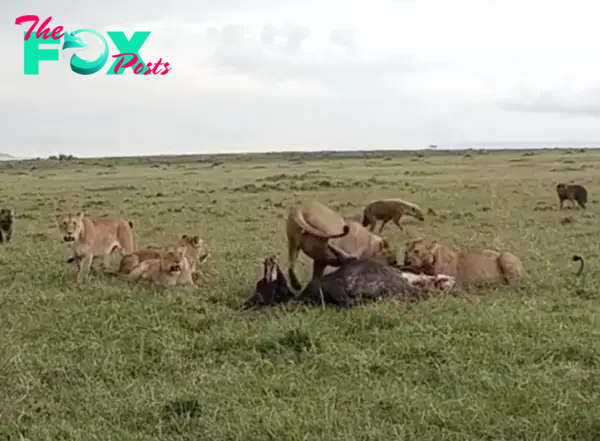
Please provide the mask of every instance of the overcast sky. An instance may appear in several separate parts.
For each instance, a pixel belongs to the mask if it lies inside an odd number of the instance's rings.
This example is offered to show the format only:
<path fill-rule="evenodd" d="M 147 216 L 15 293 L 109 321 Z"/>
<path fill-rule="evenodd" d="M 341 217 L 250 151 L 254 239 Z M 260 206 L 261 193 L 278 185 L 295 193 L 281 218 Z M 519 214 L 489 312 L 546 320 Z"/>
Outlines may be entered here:
<path fill-rule="evenodd" d="M 2 151 L 19 157 L 46 156 L 61 152 L 84 156 L 290 150 L 423 148 L 436 143 L 440 148 L 514 143 L 560 145 L 600 143 L 600 41 L 596 13 L 599 8 L 590 0 L 359 0 L 216 0 L 140 0 L 116 1 L 21 0 L 0 5 L 3 59 L 0 71 L 0 113 L 2 117 Z M 40 75 L 23 74 L 23 33 L 30 25 L 15 26 L 16 17 L 27 14 L 53 17 L 50 27 L 62 25 L 69 31 L 87 27 L 101 32 L 124 31 L 129 39 L 135 30 L 152 32 L 140 52 L 145 62 L 168 61 L 173 69 L 166 76 L 134 76 L 130 69 L 122 76 L 106 75 L 112 60 L 100 72 L 85 77 L 71 72 L 68 61 L 40 61 Z M 89 48 L 78 55 L 91 60 L 101 53 L 96 36 L 80 34 Z M 110 56 L 119 52 L 108 37 Z"/>

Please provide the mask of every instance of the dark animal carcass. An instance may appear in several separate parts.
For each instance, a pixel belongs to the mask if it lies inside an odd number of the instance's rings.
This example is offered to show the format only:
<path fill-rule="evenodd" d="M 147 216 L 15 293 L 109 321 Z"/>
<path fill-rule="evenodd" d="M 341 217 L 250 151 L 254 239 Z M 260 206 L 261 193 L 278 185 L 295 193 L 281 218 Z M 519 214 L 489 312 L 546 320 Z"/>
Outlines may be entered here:
<path fill-rule="evenodd" d="M 264 271 L 263 278 L 257 282 L 254 294 L 242 305 L 242 309 L 255 309 L 269 306 L 273 306 L 277 304 L 286 303 L 294 298 L 294 294 L 289 288 L 285 276 L 279 266 L 276 256 L 273 255 L 268 257 L 264 261 Z"/>
<path fill-rule="evenodd" d="M 418 297 L 421 292 L 412 286 L 399 270 L 388 264 L 372 259 L 360 259 L 346 262 L 333 272 L 311 281 L 297 298 L 300 302 L 315 305 L 333 305 L 343 307 L 349 307 L 376 301 L 383 298 L 395 296 Z"/>

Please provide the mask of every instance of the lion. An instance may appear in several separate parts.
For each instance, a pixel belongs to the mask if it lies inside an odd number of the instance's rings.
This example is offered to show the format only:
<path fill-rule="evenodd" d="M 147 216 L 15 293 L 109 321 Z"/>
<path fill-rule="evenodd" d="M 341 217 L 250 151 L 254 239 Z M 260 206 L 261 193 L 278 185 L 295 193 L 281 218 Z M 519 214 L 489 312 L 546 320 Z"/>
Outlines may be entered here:
<path fill-rule="evenodd" d="M 186 245 L 170 245 L 159 251 L 159 257 L 146 259 L 142 261 L 125 276 L 125 279 L 130 281 L 147 280 L 166 286 L 172 286 L 178 284 L 182 284 L 197 287 L 192 278 L 192 274 L 190 265 L 186 256 Z"/>
<path fill-rule="evenodd" d="M 559 199 L 559 209 L 563 208 L 564 201 L 567 200 L 571 201 L 571 205 L 574 207 L 578 205 L 585 210 L 588 199 L 588 194 L 587 190 L 584 186 L 577 184 L 569 184 L 559 183 L 556 187 L 557 195 Z"/>
<path fill-rule="evenodd" d="M 177 245 L 181 245 L 186 247 L 186 255 L 192 274 L 197 273 L 197 265 L 205 262 L 210 256 L 210 250 L 206 242 L 197 235 L 193 236 L 185 234 L 181 236 Z M 151 245 L 144 249 L 138 250 L 130 254 L 125 255 L 121 260 L 119 268 L 119 273 L 124 274 L 128 274 L 142 261 L 150 259 L 158 259 L 160 256 L 160 250 L 165 248 Z"/>
<path fill-rule="evenodd" d="M 288 272 L 292 281 L 296 281 L 298 287 L 300 286 L 297 279 L 294 274 L 294 268 L 304 241 L 308 237 L 314 237 L 319 245 L 326 246 L 328 240 L 343 237 L 349 233 L 350 229 L 347 223 L 342 216 L 328 207 L 316 201 L 312 201 L 292 208 L 289 212 L 286 222 L 286 233 L 288 244 Z"/>
<path fill-rule="evenodd" d="M 308 234 L 302 236 L 298 248 L 313 260 L 313 266 L 312 279 L 322 276 L 326 267 L 331 266 L 338 267 L 348 260 L 370 258 L 392 264 L 396 264 L 396 253 L 391 247 L 387 240 L 363 227 L 360 222 L 346 220 L 349 230 L 346 235 L 334 238 L 327 241 Z M 288 271 L 291 286 L 296 290 L 301 289 L 301 285 L 295 274 L 291 265 Z"/>
<path fill-rule="evenodd" d="M 12 237 L 13 225 L 13 221 L 15 214 L 15 210 L 12 208 L 2 208 L 0 211 L 0 243 L 8 243 Z"/>
<path fill-rule="evenodd" d="M 116 251 L 123 253 L 130 253 L 134 252 L 133 221 L 117 218 L 96 218 L 88 217 L 82 212 L 75 214 L 69 213 L 59 217 L 59 228 L 64 242 L 71 248 L 73 255 L 67 262 L 77 262 L 78 270 L 77 281 L 81 282 L 86 279 L 94 259 L 102 257 L 105 262 L 107 257 Z"/>
<path fill-rule="evenodd" d="M 372 201 L 366 206 L 363 212 L 362 226 L 369 227 L 370 231 L 374 231 L 378 220 L 383 221 L 379 230 L 380 235 L 388 221 L 393 221 L 402 232 L 404 230 L 400 222 L 402 215 L 409 215 L 421 221 L 425 221 L 422 209 L 417 205 L 397 198 Z"/>
<path fill-rule="evenodd" d="M 192 236 L 184 234 L 181 238 L 181 243 L 186 245 L 186 256 L 188 259 L 192 273 L 197 272 L 197 265 L 205 263 L 208 259 L 210 257 L 211 251 L 206 242 L 197 235 Z"/>
<path fill-rule="evenodd" d="M 458 250 L 452 249 L 441 244 L 434 240 L 428 246 L 423 237 L 407 241 L 404 259 L 404 266 L 411 269 L 430 275 L 447 275 L 455 278 L 457 285 L 467 285 L 471 284 L 502 281 L 510 285 L 515 285 L 527 275 L 520 258 L 509 252 L 500 252 L 488 249 Z"/>

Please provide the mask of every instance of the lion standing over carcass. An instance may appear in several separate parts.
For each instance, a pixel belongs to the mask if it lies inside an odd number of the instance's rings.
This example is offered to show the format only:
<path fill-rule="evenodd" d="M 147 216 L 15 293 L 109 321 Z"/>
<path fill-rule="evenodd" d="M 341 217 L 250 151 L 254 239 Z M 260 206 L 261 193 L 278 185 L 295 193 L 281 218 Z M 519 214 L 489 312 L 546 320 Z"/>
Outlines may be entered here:
<path fill-rule="evenodd" d="M 383 258 L 394 264 L 396 255 L 391 249 L 387 241 L 362 226 L 360 222 L 346 220 L 339 214 L 323 204 L 316 202 L 309 202 L 291 209 L 286 222 L 286 230 L 288 242 L 288 272 L 291 286 L 296 290 L 301 289 L 301 285 L 294 272 L 295 263 L 299 257 L 300 249 L 313 260 L 313 266 L 312 279 L 320 277 L 327 266 L 339 267 L 346 260 L 365 258 Z"/>

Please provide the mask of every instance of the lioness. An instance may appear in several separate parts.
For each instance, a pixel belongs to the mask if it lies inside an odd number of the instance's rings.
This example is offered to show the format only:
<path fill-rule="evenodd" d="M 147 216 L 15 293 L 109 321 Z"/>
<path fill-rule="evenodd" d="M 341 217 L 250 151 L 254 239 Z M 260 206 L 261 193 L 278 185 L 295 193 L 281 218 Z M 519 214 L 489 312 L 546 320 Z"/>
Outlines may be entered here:
<path fill-rule="evenodd" d="M 309 234 L 301 236 L 299 247 L 305 254 L 313 260 L 313 266 L 312 279 L 320 277 L 327 266 L 337 267 L 349 260 L 368 258 L 384 261 L 391 264 L 396 263 L 396 253 L 385 239 L 362 226 L 360 222 L 346 220 L 349 230 L 347 235 L 325 241 Z M 288 271 L 291 286 L 296 290 L 301 289 L 301 285 L 296 276 L 291 265 Z"/>
<path fill-rule="evenodd" d="M 0 211 L 0 243 L 9 242 L 11 238 L 13 229 L 13 220 L 15 213 L 13 208 L 2 208 Z"/>
<path fill-rule="evenodd" d="M 184 234 L 176 245 L 181 245 L 186 247 L 185 254 L 189 264 L 191 273 L 196 273 L 198 263 L 204 263 L 210 255 L 210 250 L 204 240 L 197 235 L 193 236 Z M 150 259 L 156 259 L 160 258 L 160 250 L 165 247 L 151 246 L 144 249 L 138 250 L 130 254 L 125 255 L 121 260 L 119 268 L 119 273 L 124 274 L 128 274 L 142 261 Z"/>
<path fill-rule="evenodd" d="M 407 241 L 404 260 L 404 266 L 429 275 L 447 275 L 455 278 L 457 284 L 462 285 L 473 284 L 483 282 L 494 282 L 501 280 L 508 284 L 515 284 L 527 274 L 520 259 L 512 253 L 495 251 L 486 249 L 478 249 L 462 251 L 449 248 L 434 241 L 427 245 L 423 237 Z"/>
<path fill-rule="evenodd" d="M 343 217 L 328 207 L 318 202 L 315 201 L 291 208 L 286 221 L 286 233 L 288 244 L 288 272 L 293 285 L 295 280 L 298 287 L 294 289 L 300 289 L 300 286 L 294 274 L 294 267 L 297 260 L 305 238 L 310 237 L 314 238 L 319 247 L 326 247 L 328 240 L 345 236 L 349 233 L 350 229 Z"/>
<path fill-rule="evenodd" d="M 557 195 L 559 199 L 559 209 L 563 208 L 564 201 L 567 200 L 571 201 L 572 206 L 574 207 L 578 205 L 585 210 L 588 198 L 588 194 L 587 190 L 584 186 L 577 184 L 569 184 L 559 183 L 556 187 Z"/>
<path fill-rule="evenodd" d="M 152 258 L 141 261 L 132 271 L 125 275 L 125 279 L 130 281 L 145 280 L 150 280 L 162 285 L 169 286 L 180 284 L 185 284 L 197 287 L 193 280 L 190 265 L 185 255 L 186 251 L 186 246 L 170 245 L 159 251 L 159 258 Z"/>
<path fill-rule="evenodd" d="M 68 261 L 75 261 L 79 269 L 77 277 L 78 282 L 84 281 L 88 274 L 93 261 L 94 257 L 102 257 L 105 261 L 107 256 L 118 250 L 122 253 L 130 253 L 134 251 L 133 222 L 116 218 L 93 218 L 85 216 L 82 211 L 77 214 L 67 214 L 59 217 L 59 227 L 63 240 L 72 250 L 74 256 Z"/>
<path fill-rule="evenodd" d="M 362 225 L 373 231 L 378 220 L 382 221 L 379 231 L 380 234 L 388 221 L 393 221 L 402 232 L 404 230 L 400 222 L 402 215 L 409 215 L 423 222 L 424 218 L 422 209 L 415 204 L 396 198 L 393 199 L 376 200 L 370 203 L 364 209 L 363 214 Z"/>

